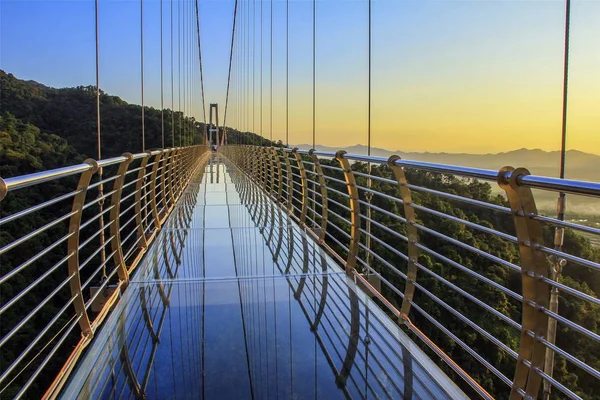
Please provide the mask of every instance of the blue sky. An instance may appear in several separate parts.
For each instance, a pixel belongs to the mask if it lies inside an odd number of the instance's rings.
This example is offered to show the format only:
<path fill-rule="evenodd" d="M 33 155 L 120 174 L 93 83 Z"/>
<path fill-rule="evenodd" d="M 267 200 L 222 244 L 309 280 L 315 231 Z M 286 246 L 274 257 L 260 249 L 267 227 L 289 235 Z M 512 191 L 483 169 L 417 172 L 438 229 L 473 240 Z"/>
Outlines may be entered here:
<path fill-rule="evenodd" d="M 412 151 L 492 152 L 524 147 L 554 150 L 559 148 L 564 0 L 373 0 L 373 145 Z M 53 1 L 0 0 L 0 67 L 22 79 L 31 79 L 56 87 L 94 84 L 94 3 L 90 0 Z M 342 146 L 366 142 L 367 60 L 367 0 L 318 0 L 317 5 L 317 143 Z M 600 153 L 600 43 L 600 0 L 573 0 L 569 124 L 569 147 Z M 140 45 L 140 2 L 136 0 L 100 0 L 100 88 L 136 104 L 141 101 Z M 246 129 L 260 130 L 259 15 L 261 0 L 240 2 L 229 124 Z M 290 0 L 290 142 L 310 143 L 312 132 L 312 0 Z M 224 103 L 234 0 L 199 0 L 206 102 Z M 285 0 L 273 0 L 273 98 L 270 105 L 270 0 L 264 0 L 263 4 L 263 135 L 283 139 L 285 124 Z M 165 105 L 170 107 L 170 0 L 144 0 L 145 103 L 160 106 L 160 10 L 163 6 Z M 179 6 L 184 24 L 182 67 L 188 85 L 183 87 L 186 110 L 202 120 L 197 63 L 185 61 L 196 57 L 194 2 L 174 0 L 173 4 L 175 24 L 175 109 L 178 105 L 177 20 Z M 241 56 L 249 63 L 252 57 L 251 37 L 254 41 L 254 112 L 241 108 Z"/>

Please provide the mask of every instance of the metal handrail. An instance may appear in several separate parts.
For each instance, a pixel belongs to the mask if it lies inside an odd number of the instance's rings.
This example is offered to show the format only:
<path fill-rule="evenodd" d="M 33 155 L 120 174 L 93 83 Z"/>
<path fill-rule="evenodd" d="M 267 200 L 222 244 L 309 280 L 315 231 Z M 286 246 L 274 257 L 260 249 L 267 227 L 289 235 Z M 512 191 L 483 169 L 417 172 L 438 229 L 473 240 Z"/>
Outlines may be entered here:
<path fill-rule="evenodd" d="M 596 197 L 600 196 L 600 183 L 530 175 L 525 176 L 521 175 L 517 179 L 518 184 L 524 187 L 535 189 L 541 189 L 580 195 Z M 394 161 L 394 165 L 413 168 L 429 172 L 446 174 L 489 181 L 497 181 L 499 176 L 498 171 L 486 169 L 457 166 L 399 159 Z M 352 154 L 345 154 L 344 157 L 350 160 L 380 165 L 384 165 L 388 163 L 389 158 Z M 334 158 L 336 153 L 315 151 L 312 153 L 321 157 L 330 158 Z M 511 173 L 500 176 L 500 179 L 504 182 L 508 182 L 511 177 Z M 309 154 L 309 150 L 296 150 L 300 154 Z M 283 151 L 292 152 L 293 149 L 287 148 Z"/>
<path fill-rule="evenodd" d="M 594 379 L 600 379 L 600 373 L 572 349 L 559 347 L 547 334 L 549 323 L 554 320 L 563 327 L 600 347 L 600 334 L 596 328 L 569 318 L 549 308 L 550 290 L 557 290 L 589 307 L 599 307 L 599 293 L 592 295 L 566 281 L 558 281 L 551 275 L 551 269 L 559 269 L 567 262 L 572 264 L 571 269 L 583 268 L 592 273 L 600 273 L 600 261 L 591 255 L 571 254 L 566 249 L 558 250 L 544 238 L 542 228 L 553 229 L 557 226 L 599 236 L 600 229 L 554 218 L 539 213 L 535 207 L 536 195 L 531 189 L 589 196 L 600 200 L 600 183 L 560 179 L 530 175 L 526 169 L 503 168 L 499 171 L 406 160 L 393 156 L 389 158 L 286 148 L 278 148 L 284 158 L 290 155 L 291 168 L 301 172 L 305 165 L 314 165 L 314 156 L 319 156 L 331 207 L 328 212 L 332 219 L 328 225 L 323 245 L 357 282 L 366 282 L 362 274 L 370 274 L 384 284 L 380 290 L 367 283 L 363 288 L 399 318 L 399 323 L 407 327 L 475 392 L 484 397 L 489 394 L 470 375 L 481 371 L 462 369 L 463 362 L 457 362 L 427 337 L 419 327 L 427 320 L 430 328 L 455 341 L 501 385 L 505 385 L 512 399 L 527 396 L 535 398 L 540 394 L 542 379 L 567 398 L 578 398 L 576 391 L 553 377 L 553 371 L 545 369 L 545 356 L 564 358 L 570 373 L 585 374 Z M 499 185 L 506 195 L 506 201 L 466 197 L 455 192 L 447 193 L 442 189 L 417 185 L 411 178 L 412 170 L 454 176 L 460 179 L 475 179 Z M 302 216 L 302 209 L 295 204 L 312 204 L 313 190 L 304 190 L 301 175 L 291 171 L 291 177 L 283 188 L 285 192 L 276 201 L 316 239 L 312 219 Z M 255 197 L 276 178 L 243 168 L 251 154 L 260 154 L 257 147 L 229 145 L 220 151 L 258 185 L 245 185 L 243 198 Z M 465 342 L 463 332 L 452 331 L 431 315 L 431 304 L 437 304 L 468 331 L 510 357 L 500 365 L 473 350 L 471 342 Z M 502 242 L 506 251 L 493 251 L 458 238 L 452 228 L 434 230 L 433 219 L 457 225 L 483 240 L 490 238 Z M 494 296 L 502 296 L 514 309 L 500 307 L 490 298 L 478 298 L 453 278 L 457 274 L 475 280 Z M 465 314 L 452 306 L 427 282 L 436 282 L 446 290 L 464 297 L 466 304 L 481 310 L 484 316 Z M 481 322 L 491 314 L 521 338 L 519 343 L 505 342 L 506 338 L 484 328 Z M 423 202 L 423 198 L 409 195 L 412 191 L 437 199 L 455 201 L 467 212 L 455 214 Z M 491 275 L 487 268 L 502 270 L 504 275 L 519 274 L 521 281 L 520 289 Z M 347 222 L 354 230 L 350 217 L 336 213 L 340 209 L 350 215 L 357 215 L 358 230 L 350 234 L 338 228 L 337 221 Z M 350 201 L 354 196 L 342 191 L 342 185 L 358 190 L 360 208 L 345 205 L 335 200 Z M 373 186 L 341 180 L 340 173 L 345 173 L 350 164 L 351 174 L 361 179 L 372 179 Z M 348 270 L 344 257 L 335 253 L 334 247 L 356 255 L 357 264 Z M 457 258 L 455 250 L 486 263 L 481 265 L 470 265 Z M 433 269 L 418 252 L 445 267 L 441 270 Z M 481 210 L 485 218 L 476 220 L 467 219 L 472 210 Z M 362 162 L 377 166 L 370 175 L 359 167 Z M 374 204 L 365 201 L 366 195 L 376 195 L 379 201 Z M 417 215 L 409 218 L 402 213 L 402 207 Z M 265 205 L 249 202 L 248 206 L 259 210 Z M 280 200 L 289 197 L 293 203 L 290 208 Z M 312 217 L 320 217 L 318 209 L 310 208 Z M 389 175 L 382 166 L 390 166 L 395 175 Z M 375 212 L 371 218 L 366 215 L 367 208 Z M 381 218 L 393 221 L 391 225 L 383 224 Z M 388 205 L 397 207 L 400 212 L 392 212 Z M 440 248 L 431 247 L 430 243 L 442 244 Z M 451 274 L 445 274 L 445 268 L 450 268 Z M 280 157 L 281 169 L 286 170 Z M 413 271 L 406 269 L 411 262 Z M 364 228 L 368 221 L 372 228 Z M 307 179 L 310 184 L 319 182 Z"/>
<path fill-rule="evenodd" d="M 33 396 L 28 391 L 44 369 L 47 380 L 49 360 L 53 366 L 65 363 L 43 398 L 53 398 L 58 394 L 66 376 L 73 370 L 79 357 L 120 296 L 151 242 L 179 199 L 190 180 L 206 161 L 210 150 L 205 146 L 189 146 L 120 156 L 97 161 L 87 160 L 81 164 L 4 179 L 0 178 L 0 200 L 10 197 L 17 189 L 27 196 L 28 188 L 70 177 L 79 178 L 79 183 L 72 187 L 72 181 L 62 181 L 64 193 L 52 193 L 53 197 L 39 199 L 37 204 L 3 213 L 0 223 L 7 234 L 0 246 L 3 268 L 0 284 L 3 337 L 0 341 L 0 349 L 10 345 L 13 359 L 4 358 L 0 378 L 0 398 L 8 388 L 18 397 Z M 167 182 L 170 206 L 158 221 L 152 213 Z M 120 199 L 124 188 L 127 192 L 121 200 L 134 203 L 123 211 L 115 212 L 114 198 Z M 129 246 L 125 258 L 127 265 L 120 265 L 124 242 L 137 233 L 137 238 Z M 128 224 L 120 225 L 127 220 L 134 221 L 127 239 L 114 236 Z M 171 157 L 158 168 L 159 155 L 176 153 L 179 157 Z M 33 323 L 44 328 L 39 331 L 24 330 Z M 91 180 L 100 168 L 104 168 L 102 179 Z M 154 197 L 149 193 L 155 185 L 162 186 Z M 112 199 L 113 203 L 100 209 L 101 204 Z M 36 249 L 34 254 L 27 254 L 26 247 Z M 58 314 L 48 314 L 50 309 L 60 310 Z M 47 236 L 55 239 L 44 246 Z M 99 223 L 100 229 L 86 228 Z M 19 202 L 12 202 L 10 207 L 17 208 Z M 136 211 L 145 215 L 136 219 Z M 135 167 L 129 163 L 140 160 Z"/>

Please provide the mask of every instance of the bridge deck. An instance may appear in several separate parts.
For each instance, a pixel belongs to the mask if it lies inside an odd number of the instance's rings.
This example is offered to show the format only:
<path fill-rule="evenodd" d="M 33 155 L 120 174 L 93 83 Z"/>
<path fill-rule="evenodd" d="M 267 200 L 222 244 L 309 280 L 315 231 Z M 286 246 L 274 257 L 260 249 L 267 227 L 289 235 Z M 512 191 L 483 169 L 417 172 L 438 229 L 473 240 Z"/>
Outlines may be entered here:
<path fill-rule="evenodd" d="M 95 339 L 63 392 L 63 398 L 230 398 L 234 399 L 251 398 L 373 398 L 455 399 L 466 397 L 372 300 L 368 298 L 312 238 L 262 193 L 253 204 L 242 204 L 238 188 L 242 175 L 226 160 L 213 155 L 205 170 L 194 179 L 143 261 L 122 298 Z"/>

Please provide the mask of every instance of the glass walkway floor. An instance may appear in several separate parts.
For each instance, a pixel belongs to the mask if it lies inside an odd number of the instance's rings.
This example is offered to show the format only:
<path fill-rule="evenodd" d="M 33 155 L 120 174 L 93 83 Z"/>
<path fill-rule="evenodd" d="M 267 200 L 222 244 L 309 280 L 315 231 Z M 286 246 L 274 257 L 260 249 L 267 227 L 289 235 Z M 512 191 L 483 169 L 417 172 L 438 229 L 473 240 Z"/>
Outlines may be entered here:
<path fill-rule="evenodd" d="M 192 181 L 132 279 L 122 298 L 96 337 L 63 391 L 62 398 L 108 399 L 119 398 L 176 399 L 331 399 L 341 398 L 458 399 L 467 397 L 457 387 L 368 296 L 363 293 L 323 249 L 265 195 L 257 197 L 257 205 L 243 204 L 232 178 L 244 179 L 234 165 L 213 154 L 205 170 Z"/>

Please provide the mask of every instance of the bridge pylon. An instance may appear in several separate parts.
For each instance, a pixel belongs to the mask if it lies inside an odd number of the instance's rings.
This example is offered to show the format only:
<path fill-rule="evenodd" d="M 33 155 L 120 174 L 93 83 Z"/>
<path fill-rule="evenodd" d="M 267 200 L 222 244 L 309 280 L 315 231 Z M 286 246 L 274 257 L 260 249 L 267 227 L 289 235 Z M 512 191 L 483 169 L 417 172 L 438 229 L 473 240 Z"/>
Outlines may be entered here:
<path fill-rule="evenodd" d="M 223 145 L 223 140 L 220 140 L 219 133 L 218 105 L 217 103 L 210 103 L 209 120 L 209 127 L 208 132 L 209 136 L 208 140 L 208 144 L 212 146 L 213 144 L 218 145 Z"/>

